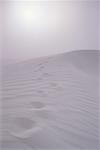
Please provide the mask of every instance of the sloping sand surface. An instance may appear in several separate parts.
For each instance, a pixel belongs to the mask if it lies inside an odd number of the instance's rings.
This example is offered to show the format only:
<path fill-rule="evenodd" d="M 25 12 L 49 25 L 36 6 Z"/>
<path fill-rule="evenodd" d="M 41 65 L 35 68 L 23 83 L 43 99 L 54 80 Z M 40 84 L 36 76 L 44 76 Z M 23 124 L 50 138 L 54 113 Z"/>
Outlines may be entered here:
<path fill-rule="evenodd" d="M 88 150 L 99 150 L 99 51 L 93 50 L 81 50 L 79 51 L 75 51 L 49 57 L 40 58 L 26 61 L 10 65 L 3 67 L 2 78 L 2 125 L 1 132 L 2 130 L 1 150 L 61 150 L 79 150 L 83 149 Z"/>

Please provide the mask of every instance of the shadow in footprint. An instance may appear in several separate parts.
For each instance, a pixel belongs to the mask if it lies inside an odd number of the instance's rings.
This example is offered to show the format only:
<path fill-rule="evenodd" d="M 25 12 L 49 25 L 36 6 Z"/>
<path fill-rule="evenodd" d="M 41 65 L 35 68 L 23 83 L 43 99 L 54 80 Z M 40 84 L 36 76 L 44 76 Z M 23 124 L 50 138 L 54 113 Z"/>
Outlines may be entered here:
<path fill-rule="evenodd" d="M 48 110 L 41 110 L 36 112 L 37 116 L 43 119 L 52 119 L 53 117 L 50 111 Z"/>
<path fill-rule="evenodd" d="M 36 81 L 40 81 L 44 80 L 40 77 L 36 79 Z"/>
<path fill-rule="evenodd" d="M 17 131 L 18 129 L 19 131 L 22 130 L 20 131 L 24 130 L 28 130 L 32 128 L 36 125 L 36 122 L 28 118 L 24 117 L 16 117 L 18 118 L 14 118 L 12 121 L 13 130 Z"/>
<path fill-rule="evenodd" d="M 37 91 L 37 96 L 42 97 L 44 97 L 48 95 L 42 90 L 37 90 L 36 93 Z"/>
<path fill-rule="evenodd" d="M 59 85 L 56 83 L 52 83 L 54 82 L 50 83 L 50 86 L 53 87 L 57 87 Z"/>
<path fill-rule="evenodd" d="M 33 128 L 31 127 L 35 126 L 36 122 L 35 124 L 35 121 L 29 119 L 24 117 L 20 117 L 22 118 L 16 118 L 14 121 L 14 123 L 18 125 L 20 127 L 27 130 L 28 129 Z"/>
<path fill-rule="evenodd" d="M 43 73 L 43 77 L 49 77 L 51 75 L 48 73 Z"/>
<path fill-rule="evenodd" d="M 31 104 L 32 108 L 37 109 L 41 109 L 45 107 L 45 104 L 42 102 L 38 101 L 35 101 L 31 102 Z"/>

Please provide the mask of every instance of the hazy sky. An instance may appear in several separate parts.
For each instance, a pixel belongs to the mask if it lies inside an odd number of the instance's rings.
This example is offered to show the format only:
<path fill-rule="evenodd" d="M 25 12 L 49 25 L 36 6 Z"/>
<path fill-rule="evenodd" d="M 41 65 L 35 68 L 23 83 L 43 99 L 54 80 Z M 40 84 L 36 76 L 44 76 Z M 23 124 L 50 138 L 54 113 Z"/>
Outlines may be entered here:
<path fill-rule="evenodd" d="M 99 49 L 99 33 L 98 35 L 99 27 L 99 5 L 98 7 L 99 2 L 97 1 L 77 1 L 73 0 L 60 2 L 55 2 L 41 1 L 35 2 L 37 1 L 29 1 L 23 2 L 24 0 L 23 1 L 15 2 L 6 2 L 1 4 L 2 10 L 2 19 L 1 21 L 3 29 L 2 36 L 3 42 L 2 57 L 4 60 L 7 59 L 16 61 L 29 59 L 31 58 L 38 57 L 55 54 L 58 53 L 66 52 L 71 50 L 90 49 Z"/>

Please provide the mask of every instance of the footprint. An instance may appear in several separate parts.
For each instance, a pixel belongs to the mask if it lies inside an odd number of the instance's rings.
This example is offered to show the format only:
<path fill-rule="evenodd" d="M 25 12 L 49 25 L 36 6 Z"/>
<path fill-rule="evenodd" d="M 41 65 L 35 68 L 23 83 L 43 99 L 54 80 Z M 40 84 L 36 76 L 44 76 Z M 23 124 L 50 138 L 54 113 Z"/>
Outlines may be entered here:
<path fill-rule="evenodd" d="M 36 115 L 41 118 L 44 119 L 52 119 L 53 117 L 51 113 L 51 111 L 47 110 L 39 110 L 41 111 L 36 111 Z"/>
<path fill-rule="evenodd" d="M 38 90 L 36 91 L 39 97 L 44 97 L 48 95 L 42 90 Z"/>
<path fill-rule="evenodd" d="M 11 124 L 9 128 L 9 133 L 14 136 L 21 138 L 26 138 L 32 136 L 33 133 L 37 131 L 39 130 L 37 129 L 41 129 L 40 128 L 37 123 L 37 122 L 25 117 L 17 117 L 19 118 L 14 118 L 12 119 Z"/>
<path fill-rule="evenodd" d="M 42 63 L 40 63 L 36 66 L 42 66 Z"/>
<path fill-rule="evenodd" d="M 39 70 L 44 69 L 44 66 L 41 66 L 37 69 Z"/>
<path fill-rule="evenodd" d="M 37 101 L 33 101 L 32 103 L 31 101 L 32 108 L 39 109 L 41 109 L 45 107 L 45 104 L 43 102 Z"/>
<path fill-rule="evenodd" d="M 12 129 L 19 130 L 23 130 L 21 131 L 28 130 L 36 125 L 36 122 L 28 118 L 24 117 L 17 117 L 19 118 L 15 118 L 11 121 L 12 123 L 14 128 Z M 16 129 L 16 127 L 17 127 L 17 128 Z"/>
<path fill-rule="evenodd" d="M 48 73 L 43 73 L 43 77 L 47 77 L 52 76 Z"/>
<path fill-rule="evenodd" d="M 41 81 L 44 80 L 40 77 L 35 80 Z"/>
<path fill-rule="evenodd" d="M 57 87 L 57 83 L 51 83 L 49 84 L 53 87 Z"/>

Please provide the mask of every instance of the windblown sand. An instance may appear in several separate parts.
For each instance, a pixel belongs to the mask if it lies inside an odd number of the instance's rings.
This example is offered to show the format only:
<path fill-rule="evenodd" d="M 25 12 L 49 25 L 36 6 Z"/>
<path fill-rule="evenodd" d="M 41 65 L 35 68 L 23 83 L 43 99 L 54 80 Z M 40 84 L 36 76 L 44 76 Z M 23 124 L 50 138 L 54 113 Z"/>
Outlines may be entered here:
<path fill-rule="evenodd" d="M 3 67 L 2 72 L 2 126 L 1 130 L 2 134 L 1 145 L 0 150 L 84 150 L 99 150 L 99 51 L 94 50 L 92 51 L 86 51 L 75 51 L 48 57 L 39 58 L 18 63 L 6 66 Z"/>

